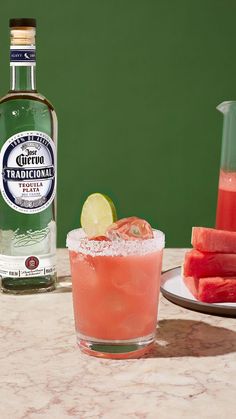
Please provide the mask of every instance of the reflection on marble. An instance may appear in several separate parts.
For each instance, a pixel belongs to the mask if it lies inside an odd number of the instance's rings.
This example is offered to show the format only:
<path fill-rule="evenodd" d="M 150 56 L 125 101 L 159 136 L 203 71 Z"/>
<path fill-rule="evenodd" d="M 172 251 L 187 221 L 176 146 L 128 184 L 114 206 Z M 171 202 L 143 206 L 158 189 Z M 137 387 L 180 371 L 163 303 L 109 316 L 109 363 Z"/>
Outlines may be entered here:
<path fill-rule="evenodd" d="M 159 313 L 159 326 L 156 346 L 147 357 L 140 360 L 114 361 L 89 357 L 80 353 L 75 344 L 71 292 L 59 292 L 49 294 L 29 296 L 0 295 L 0 310 L 1 314 L 0 329 L 1 344 L 0 349 L 1 390 L 0 419 L 52 419 L 75 418 L 132 419 L 207 418 L 225 419 L 233 416 L 236 408 L 236 355 L 236 324 L 235 319 L 215 317 L 187 310 L 172 304 L 161 297 Z M 68 256 L 66 250 L 58 250 L 59 275 L 62 286 L 67 291 L 70 286 Z M 183 256 L 183 249 L 166 249 L 163 269 L 168 269 L 181 263 Z"/>

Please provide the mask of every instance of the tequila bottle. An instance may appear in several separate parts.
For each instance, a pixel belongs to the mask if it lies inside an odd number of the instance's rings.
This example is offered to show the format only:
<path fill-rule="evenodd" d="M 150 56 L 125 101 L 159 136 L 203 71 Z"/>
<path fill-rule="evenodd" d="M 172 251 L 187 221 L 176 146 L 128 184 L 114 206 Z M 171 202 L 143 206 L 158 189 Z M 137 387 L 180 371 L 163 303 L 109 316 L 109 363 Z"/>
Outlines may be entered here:
<path fill-rule="evenodd" d="M 35 41 L 36 19 L 21 18 L 23 19 L 10 19 L 11 44 L 10 49 L 10 61 L 11 83 L 10 92 L 0 100 L 0 185 L 1 192 L 0 201 L 0 266 L 1 288 L 3 292 L 18 294 L 33 293 L 49 291 L 55 289 L 56 277 L 55 259 L 56 247 L 56 224 L 55 220 L 56 212 L 55 200 L 56 184 L 56 155 L 57 121 L 54 109 L 47 99 L 37 92 L 35 77 L 36 62 L 35 57 Z"/>

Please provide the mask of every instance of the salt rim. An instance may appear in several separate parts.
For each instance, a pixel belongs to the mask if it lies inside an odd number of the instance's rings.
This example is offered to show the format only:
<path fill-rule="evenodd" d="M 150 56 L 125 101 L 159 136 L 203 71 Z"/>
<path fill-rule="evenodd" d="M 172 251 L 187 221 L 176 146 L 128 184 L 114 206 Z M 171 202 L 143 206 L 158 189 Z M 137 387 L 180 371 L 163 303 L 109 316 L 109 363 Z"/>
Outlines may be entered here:
<path fill-rule="evenodd" d="M 159 251 L 163 249 L 165 245 L 165 237 L 164 233 L 158 230 L 153 230 L 154 238 L 141 240 L 127 240 L 119 239 L 111 241 L 101 241 L 89 240 L 86 235 L 82 228 L 81 228 L 70 231 L 67 236 L 66 245 L 70 250 L 82 253 L 86 255 L 95 256 L 118 256 L 139 255 L 143 255 L 157 251 Z"/>

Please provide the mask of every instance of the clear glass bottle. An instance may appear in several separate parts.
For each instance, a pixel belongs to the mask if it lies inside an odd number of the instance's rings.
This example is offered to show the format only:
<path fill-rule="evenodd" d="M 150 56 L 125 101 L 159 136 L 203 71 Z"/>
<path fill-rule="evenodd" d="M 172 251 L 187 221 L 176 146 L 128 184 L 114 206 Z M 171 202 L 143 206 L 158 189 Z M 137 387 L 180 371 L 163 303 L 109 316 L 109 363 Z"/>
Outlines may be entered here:
<path fill-rule="evenodd" d="M 47 99 L 37 92 L 35 76 L 36 65 L 35 56 L 35 41 L 36 23 L 35 19 L 10 19 L 11 42 L 10 53 L 11 86 L 8 94 L 0 100 L 0 187 L 1 191 L 0 202 L 0 264 L 1 288 L 3 292 L 18 294 L 32 293 L 49 291 L 55 289 L 56 277 L 55 257 L 56 249 L 56 207 L 55 203 L 56 183 L 56 159 L 57 119 L 54 109 Z"/>
<path fill-rule="evenodd" d="M 232 231 L 236 231 L 236 101 L 228 101 L 220 104 L 217 109 L 224 114 L 221 159 L 219 179 L 218 196 L 216 218 L 216 228 L 219 229 Z"/>

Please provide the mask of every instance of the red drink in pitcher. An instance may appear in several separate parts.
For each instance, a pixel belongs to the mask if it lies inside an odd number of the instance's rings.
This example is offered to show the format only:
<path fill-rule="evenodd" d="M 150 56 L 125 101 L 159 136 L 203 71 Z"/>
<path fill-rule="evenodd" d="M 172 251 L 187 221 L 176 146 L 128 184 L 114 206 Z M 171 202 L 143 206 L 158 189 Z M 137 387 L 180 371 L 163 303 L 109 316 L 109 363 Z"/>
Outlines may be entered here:
<path fill-rule="evenodd" d="M 223 230 L 236 231 L 236 172 L 228 172 L 221 170 L 219 179 L 218 200 L 217 205 L 216 224 L 216 228 Z"/>

